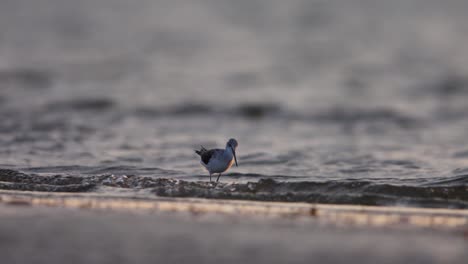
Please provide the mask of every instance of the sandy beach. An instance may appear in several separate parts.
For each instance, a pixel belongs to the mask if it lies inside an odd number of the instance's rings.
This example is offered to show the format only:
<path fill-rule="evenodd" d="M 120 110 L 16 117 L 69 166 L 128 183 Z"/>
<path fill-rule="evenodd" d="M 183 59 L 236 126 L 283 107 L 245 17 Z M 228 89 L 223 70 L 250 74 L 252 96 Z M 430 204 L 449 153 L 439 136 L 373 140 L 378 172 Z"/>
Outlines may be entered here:
<path fill-rule="evenodd" d="M 0 250 L 4 263 L 199 263 L 348 263 L 357 259 L 361 263 L 464 263 L 468 255 L 466 250 L 468 243 L 466 239 L 468 212 L 462 210 L 373 207 L 260 202 L 165 198 L 153 199 L 122 197 L 104 197 L 74 194 L 1 191 Z"/>

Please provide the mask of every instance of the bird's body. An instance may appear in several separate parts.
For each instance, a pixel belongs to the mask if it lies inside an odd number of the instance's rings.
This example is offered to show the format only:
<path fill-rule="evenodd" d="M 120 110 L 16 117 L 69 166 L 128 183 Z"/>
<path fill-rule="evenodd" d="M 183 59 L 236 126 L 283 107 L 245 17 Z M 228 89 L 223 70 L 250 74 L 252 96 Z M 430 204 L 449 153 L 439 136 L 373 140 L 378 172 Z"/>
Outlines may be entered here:
<path fill-rule="evenodd" d="M 222 173 L 227 171 L 235 162 L 237 166 L 237 161 L 236 157 L 235 150 L 237 146 L 237 141 L 234 139 L 230 139 L 227 143 L 225 149 L 213 149 L 207 150 L 202 145 L 200 150 L 194 150 L 199 156 L 200 154 L 201 159 L 200 163 L 206 168 L 210 175 L 210 182 L 211 180 L 211 175 L 215 173 L 219 173 L 217 180 L 218 181 Z"/>

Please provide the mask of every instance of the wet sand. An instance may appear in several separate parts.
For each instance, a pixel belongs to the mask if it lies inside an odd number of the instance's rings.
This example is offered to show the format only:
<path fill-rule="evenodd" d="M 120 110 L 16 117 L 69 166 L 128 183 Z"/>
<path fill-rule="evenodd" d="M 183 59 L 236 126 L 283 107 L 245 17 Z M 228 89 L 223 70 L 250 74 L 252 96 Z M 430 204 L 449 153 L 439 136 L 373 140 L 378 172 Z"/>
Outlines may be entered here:
<path fill-rule="evenodd" d="M 462 210 L 320 205 L 292 203 L 277 203 L 191 199 L 163 198 L 146 199 L 142 197 L 104 197 L 97 195 L 0 191 L 0 247 L 3 263 L 235 263 L 347 263 L 358 260 L 362 263 L 464 263 L 468 256 L 466 234 L 468 219 L 468 212 Z"/>

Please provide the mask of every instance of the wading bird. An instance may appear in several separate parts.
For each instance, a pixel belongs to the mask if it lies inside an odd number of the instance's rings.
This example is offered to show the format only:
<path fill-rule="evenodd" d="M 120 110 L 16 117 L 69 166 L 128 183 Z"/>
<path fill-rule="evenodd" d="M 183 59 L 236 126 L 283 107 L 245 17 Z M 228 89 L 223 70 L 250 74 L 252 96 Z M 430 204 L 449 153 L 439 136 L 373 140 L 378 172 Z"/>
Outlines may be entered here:
<path fill-rule="evenodd" d="M 218 182 L 220 177 L 222 173 L 228 170 L 233 164 L 235 162 L 237 167 L 236 149 L 238 145 L 237 141 L 232 138 L 226 143 L 225 149 L 213 149 L 207 150 L 202 145 L 200 150 L 195 150 L 196 154 L 200 155 L 201 159 L 200 163 L 206 168 L 209 173 L 210 177 L 210 183 L 212 174 L 219 173 L 218 177 L 216 182 Z"/>

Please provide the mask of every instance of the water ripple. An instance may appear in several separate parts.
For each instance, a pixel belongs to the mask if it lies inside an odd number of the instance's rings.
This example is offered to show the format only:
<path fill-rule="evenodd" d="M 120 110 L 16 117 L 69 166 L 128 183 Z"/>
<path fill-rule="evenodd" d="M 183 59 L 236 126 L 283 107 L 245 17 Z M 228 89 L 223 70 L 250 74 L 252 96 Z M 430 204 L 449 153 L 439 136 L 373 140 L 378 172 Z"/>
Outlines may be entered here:
<path fill-rule="evenodd" d="M 374 205 L 382 205 L 403 204 L 412 206 L 468 208 L 468 175 L 462 175 L 455 176 L 444 180 L 438 179 L 426 184 L 418 184 L 414 181 L 408 184 L 395 185 L 377 181 L 360 179 L 315 181 L 286 181 L 294 177 L 277 175 L 269 176 L 258 174 L 228 174 L 232 178 L 237 179 L 245 177 L 251 179 L 259 178 L 257 182 L 237 183 L 232 183 L 200 181 L 188 181 L 184 180 L 131 175 L 98 174 L 73 176 L 67 175 L 47 175 L 29 174 L 7 169 L 0 169 L 0 188 L 4 189 L 55 192 L 86 192 L 102 187 L 123 188 L 135 191 L 142 189 L 147 189 L 157 196 L 172 197 L 195 197 L 219 199 L 234 199 L 291 202 L 328 203 Z M 113 167 L 101 172 L 117 170 L 122 170 L 122 167 Z M 153 171 L 154 167 L 147 170 Z"/>

